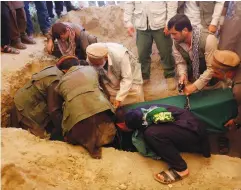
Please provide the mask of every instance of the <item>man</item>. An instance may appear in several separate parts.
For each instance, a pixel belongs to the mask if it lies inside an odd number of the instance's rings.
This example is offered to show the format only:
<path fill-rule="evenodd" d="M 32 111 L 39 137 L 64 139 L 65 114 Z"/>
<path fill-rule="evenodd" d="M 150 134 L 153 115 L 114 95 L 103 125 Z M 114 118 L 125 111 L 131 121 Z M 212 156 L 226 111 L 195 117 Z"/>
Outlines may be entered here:
<path fill-rule="evenodd" d="M 132 137 L 133 144 L 142 155 L 154 158 L 158 158 L 168 163 L 169 169 L 158 174 L 154 175 L 154 179 L 164 184 L 168 184 L 173 183 L 186 177 L 190 174 L 185 161 L 181 156 L 180 152 L 202 153 L 204 157 L 210 157 L 210 147 L 205 127 L 190 111 L 173 106 L 158 104 L 150 104 L 127 111 L 126 109 L 124 115 L 120 114 L 116 115 L 119 116 L 117 125 L 120 126 L 124 125 L 129 129 L 134 130 Z M 123 107 L 118 109 L 124 109 Z"/>
<path fill-rule="evenodd" d="M 47 50 L 49 54 L 53 54 L 58 57 L 60 57 L 63 55 L 75 55 L 80 59 L 86 59 L 86 50 L 87 46 L 93 43 L 97 43 L 97 38 L 95 36 L 88 34 L 82 26 L 77 24 L 66 22 L 58 22 L 60 23 L 55 23 L 50 30 L 48 35 L 47 36 L 48 42 L 47 46 Z M 53 45 L 56 38 L 57 40 L 57 47 Z"/>
<path fill-rule="evenodd" d="M 233 82 L 232 89 L 235 100 L 236 99 L 238 106 L 238 114 L 236 118 L 233 118 L 228 121 L 225 125 L 227 127 L 232 128 L 241 127 L 241 74 L 240 57 L 235 53 L 231 51 L 227 50 L 216 50 L 214 53 L 214 61 L 212 65 L 212 66 L 214 70 L 214 77 L 215 77 L 221 80 L 226 80 L 226 81 L 231 79 Z"/>
<path fill-rule="evenodd" d="M 20 52 L 20 51 L 14 48 L 10 47 L 10 19 L 9 8 L 6 3 L 6 2 L 1 1 L 1 52 L 13 54 L 19 54 Z"/>
<path fill-rule="evenodd" d="M 125 24 L 128 29 L 129 34 L 132 36 L 134 32 L 134 26 L 136 29 L 137 35 L 136 42 L 139 58 L 139 62 L 141 63 L 142 77 L 146 83 L 150 78 L 150 69 L 152 48 L 153 40 L 155 41 L 157 47 L 161 57 L 163 61 L 164 75 L 167 81 L 169 91 L 170 90 L 174 90 L 176 87 L 176 83 L 174 78 L 174 62 L 173 58 L 171 54 L 172 50 L 171 48 L 172 44 L 172 40 L 168 34 L 167 23 L 171 17 L 175 16 L 177 9 L 177 2 L 159 2 L 129 1 L 125 3 L 124 20 Z"/>
<path fill-rule="evenodd" d="M 178 14 L 169 20 L 168 24 L 168 28 L 172 38 L 174 39 L 173 48 L 173 54 L 175 59 L 177 72 L 179 76 L 179 83 L 183 84 L 187 84 L 188 81 L 192 83 L 185 86 L 184 91 L 185 95 L 189 95 L 198 90 L 202 90 L 206 85 L 209 88 L 215 88 L 216 81 L 212 80 L 213 71 L 211 66 L 213 59 L 213 53 L 217 48 L 217 40 L 215 36 L 203 30 L 198 27 L 192 27 L 190 21 L 185 14 Z"/>
<path fill-rule="evenodd" d="M 116 131 L 115 126 L 112 120 L 113 113 L 112 112 L 112 107 L 110 103 L 105 97 L 99 87 L 98 79 L 98 75 L 94 68 L 90 66 L 80 66 L 79 63 L 78 58 L 73 56 L 64 56 L 58 60 L 57 66 L 64 74 L 57 87 L 57 91 L 63 98 L 65 102 L 63 108 L 63 118 L 62 123 L 63 133 L 65 137 L 66 141 L 72 144 L 76 144 L 83 145 L 87 149 L 89 153 L 93 158 L 100 159 L 101 157 L 101 146 L 106 144 L 111 143 L 115 136 Z"/>
<path fill-rule="evenodd" d="M 56 66 L 51 66 L 44 69 L 38 73 L 34 74 L 29 82 L 28 82 L 21 88 L 17 91 L 14 97 L 14 107 L 11 113 L 12 123 L 13 127 L 20 127 L 24 129 L 28 130 L 33 134 L 42 138 L 47 138 L 46 133 L 50 133 L 51 136 L 50 139 L 61 139 L 62 135 L 61 125 L 62 115 L 62 100 L 60 96 L 55 92 L 55 88 L 57 85 L 62 75 Z"/>
<path fill-rule="evenodd" d="M 203 28 L 207 28 L 211 33 L 215 33 L 217 30 L 219 21 L 224 5 L 224 1 L 214 1 L 216 2 L 210 1 L 179 1 L 178 3 L 178 7 L 177 12 L 181 14 L 185 14 L 190 20 L 192 25 Z"/>
<path fill-rule="evenodd" d="M 96 68 L 102 80 L 105 85 L 110 96 L 110 100 L 114 105 L 115 109 L 121 105 L 129 104 L 139 102 L 144 102 L 144 96 L 142 84 L 143 82 L 141 74 L 141 68 L 140 64 L 136 58 L 127 48 L 120 44 L 114 43 L 95 43 L 88 46 L 86 51 L 87 53 L 87 57 L 89 64 Z"/>
<path fill-rule="evenodd" d="M 34 2 L 37 13 L 38 23 L 40 27 L 40 31 L 41 30 L 43 35 L 45 36 L 47 35 L 49 30 L 51 26 L 51 20 L 49 16 L 46 4 L 49 1 L 32 1 Z M 26 13 L 27 21 L 27 32 L 30 37 L 33 37 L 34 31 L 33 23 L 32 20 L 29 8 L 29 1 L 24 1 L 25 8 L 24 6 L 24 8 Z"/>
<path fill-rule="evenodd" d="M 241 29 L 240 25 L 241 21 L 241 16 L 240 12 L 241 8 L 241 2 L 235 1 L 230 1 L 228 5 L 227 14 L 224 21 L 221 32 L 220 37 L 219 49 L 222 50 L 229 50 L 235 52 L 239 57 L 241 60 L 241 37 L 240 39 L 241 33 Z M 236 122 L 236 124 L 241 124 L 241 99 L 240 90 L 241 74 L 241 70 L 239 65 L 239 69 L 236 71 L 236 75 L 233 80 L 235 85 L 234 84 L 233 90 L 234 96 L 236 99 L 239 105 L 238 110 L 239 113 L 236 119 L 232 120 L 232 119 L 225 125 L 232 128 Z"/>
<path fill-rule="evenodd" d="M 25 31 L 26 29 L 26 23 L 27 23 L 26 19 L 26 15 L 24 9 L 24 2 L 22 1 L 9 1 L 7 2 L 6 2 L 10 10 L 9 15 L 10 13 L 10 32 L 11 46 L 12 46 L 18 49 L 25 49 L 27 48 L 25 44 L 35 44 L 34 40 L 28 37 L 28 36 Z"/>

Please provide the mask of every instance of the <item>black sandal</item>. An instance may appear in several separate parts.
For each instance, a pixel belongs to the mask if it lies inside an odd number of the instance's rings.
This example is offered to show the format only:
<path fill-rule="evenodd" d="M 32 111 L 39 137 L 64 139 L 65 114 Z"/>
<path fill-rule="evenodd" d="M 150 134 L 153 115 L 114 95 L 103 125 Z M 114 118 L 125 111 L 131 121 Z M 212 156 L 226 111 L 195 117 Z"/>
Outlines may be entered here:
<path fill-rule="evenodd" d="M 20 52 L 20 51 L 14 48 L 9 46 L 10 45 L 5 45 L 5 46 L 1 48 L 1 52 L 5 53 L 14 54 L 19 54 Z"/>
<path fill-rule="evenodd" d="M 181 180 L 188 176 L 189 175 L 187 175 L 183 177 L 182 177 L 173 169 L 171 168 L 166 171 L 163 171 L 159 173 L 154 175 L 154 179 L 159 182 L 163 184 L 170 184 Z M 158 174 L 162 175 L 164 178 L 163 180 L 158 177 Z"/>

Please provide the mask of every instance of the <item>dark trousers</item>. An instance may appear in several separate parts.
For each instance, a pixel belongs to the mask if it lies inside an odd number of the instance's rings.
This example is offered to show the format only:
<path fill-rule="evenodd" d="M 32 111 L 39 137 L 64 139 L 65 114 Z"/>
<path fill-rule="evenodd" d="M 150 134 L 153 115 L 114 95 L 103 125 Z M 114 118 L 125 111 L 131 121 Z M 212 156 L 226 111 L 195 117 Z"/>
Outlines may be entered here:
<path fill-rule="evenodd" d="M 30 35 L 34 33 L 34 29 L 33 24 L 31 19 L 31 15 L 29 9 L 29 1 L 24 1 L 24 6 L 25 6 L 24 8 L 26 15 L 27 22 L 27 26 L 26 31 L 28 35 Z"/>
<path fill-rule="evenodd" d="M 180 154 L 180 152 L 201 152 L 201 144 L 197 135 L 192 132 L 177 126 L 170 124 L 166 123 L 168 124 L 154 125 L 153 125 L 147 128 L 144 133 L 144 137 L 146 142 L 155 153 L 163 159 L 161 160 L 163 160 L 169 164 L 169 166 L 177 171 L 183 171 L 187 169 L 187 165 L 185 161 L 183 159 Z"/>
<path fill-rule="evenodd" d="M 40 27 L 41 30 L 44 34 L 48 32 L 51 26 L 51 20 L 50 20 L 47 8 L 46 3 L 45 1 L 34 1 L 37 12 L 38 20 Z"/>
<path fill-rule="evenodd" d="M 6 46 L 4 45 L 9 45 L 10 43 L 10 15 L 8 6 L 4 3 L 6 2 L 1 2 L 1 47 Z"/>
<path fill-rule="evenodd" d="M 12 41 L 16 41 L 20 40 L 20 35 L 21 35 L 25 34 L 26 26 L 26 15 L 24 9 L 25 8 L 18 8 L 20 9 L 15 9 L 10 11 L 10 38 Z"/>
<path fill-rule="evenodd" d="M 165 35 L 162 29 L 157 30 L 147 30 L 143 31 L 141 30 L 137 30 L 137 34 L 136 43 L 138 51 L 139 59 L 139 61 L 141 64 L 142 75 L 143 79 L 149 79 L 150 77 L 150 72 L 151 58 L 150 56 L 152 52 L 152 49 L 153 39 L 155 42 L 158 50 L 161 57 L 163 61 L 164 76 L 167 78 L 174 77 L 175 74 L 174 69 L 175 65 L 174 64 L 174 59 L 172 55 L 172 40 L 170 36 L 165 36 Z"/>
<path fill-rule="evenodd" d="M 60 15 L 63 10 L 64 3 L 62 2 L 64 1 L 54 1 L 55 7 L 55 11 L 58 16 Z M 54 17 L 53 10 L 53 1 L 46 1 L 48 12 L 49 16 L 53 18 Z"/>

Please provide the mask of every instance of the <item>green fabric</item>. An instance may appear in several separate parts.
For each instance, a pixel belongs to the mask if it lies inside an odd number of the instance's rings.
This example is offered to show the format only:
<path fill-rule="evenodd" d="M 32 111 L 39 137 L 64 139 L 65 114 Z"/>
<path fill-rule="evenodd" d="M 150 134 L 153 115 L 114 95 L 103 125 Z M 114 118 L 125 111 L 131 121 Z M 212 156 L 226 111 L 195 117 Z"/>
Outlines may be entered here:
<path fill-rule="evenodd" d="M 76 123 L 103 111 L 108 110 L 113 110 L 113 108 L 109 101 L 105 97 L 99 88 L 98 77 L 97 73 L 93 67 L 89 66 L 72 66 L 68 71 L 62 78 L 57 87 L 58 92 L 65 100 L 63 108 L 63 120 L 62 122 L 63 134 L 69 132 Z"/>
<path fill-rule="evenodd" d="M 172 40 L 169 36 L 165 36 L 164 31 L 163 33 L 164 28 L 159 30 L 147 30 L 143 31 L 141 30 L 137 30 L 137 34 L 136 43 L 138 51 L 139 59 L 140 64 L 141 62 L 141 67 L 143 79 L 149 79 L 150 77 L 150 72 L 151 58 L 150 56 L 152 52 L 152 48 L 153 40 L 155 41 L 157 48 L 162 59 L 162 65 L 164 70 L 164 74 L 165 78 L 167 78 L 174 77 L 175 73 L 174 72 L 174 60 L 172 54 Z"/>
<path fill-rule="evenodd" d="M 157 156 L 156 153 L 153 152 L 148 146 L 145 142 L 144 140 L 143 133 L 138 131 L 139 130 L 137 130 L 133 132 L 132 137 L 132 142 L 133 144 L 136 148 L 139 153 L 146 157 L 150 157 L 154 159 L 159 159 L 161 158 Z"/>
<path fill-rule="evenodd" d="M 144 122 L 145 120 L 146 125 L 149 125 L 153 123 L 157 124 L 158 123 L 169 122 L 173 122 L 174 120 L 174 119 L 171 112 L 168 112 L 165 108 L 161 107 L 157 107 L 155 106 L 148 109 L 141 108 L 143 109 L 141 109 L 143 113 L 144 117 L 143 115 Z"/>
<path fill-rule="evenodd" d="M 54 81 L 59 80 L 60 76 L 58 72 L 57 71 L 57 67 L 56 67 L 50 66 L 52 67 L 48 67 L 33 75 L 31 80 L 28 82 L 21 88 L 17 91 L 14 97 L 14 102 L 18 110 L 22 115 L 30 120 L 38 126 L 42 128 L 43 128 L 47 125 L 50 120 L 50 117 L 48 113 L 47 102 L 46 103 L 47 90 L 48 88 Z"/>
<path fill-rule="evenodd" d="M 190 111 L 194 114 L 206 124 L 207 131 L 212 132 L 218 132 L 216 133 L 226 132 L 227 130 L 223 125 L 230 119 L 236 117 L 237 113 L 237 104 L 234 98 L 233 99 L 232 89 L 217 89 L 215 90 L 208 90 L 199 92 L 191 95 L 190 98 L 191 109 Z M 146 102 L 130 105 L 126 107 L 127 110 L 136 108 L 144 105 L 157 104 L 163 104 L 175 106 L 183 109 L 187 98 L 183 95 L 178 95 L 180 96 L 175 96 L 157 100 Z"/>

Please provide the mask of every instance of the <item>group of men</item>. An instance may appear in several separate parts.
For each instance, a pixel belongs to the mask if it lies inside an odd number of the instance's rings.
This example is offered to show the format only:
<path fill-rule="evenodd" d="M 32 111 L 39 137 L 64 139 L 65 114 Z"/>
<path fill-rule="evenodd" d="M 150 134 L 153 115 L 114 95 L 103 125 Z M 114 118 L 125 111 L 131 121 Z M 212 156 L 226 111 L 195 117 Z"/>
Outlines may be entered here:
<path fill-rule="evenodd" d="M 229 35 L 231 44 L 223 45 L 219 51 L 217 40 L 213 33 L 217 30 L 217 13 L 221 15 L 224 3 L 218 2 L 186 2 L 178 7 L 177 2 L 135 2 L 127 2 L 124 15 L 124 20 L 128 28 L 129 33 L 133 34 L 135 26 L 137 35 L 137 44 L 139 60 L 134 56 L 132 52 L 122 45 L 117 43 L 98 43 L 96 37 L 90 34 L 81 26 L 70 23 L 55 23 L 49 32 L 47 48 L 49 54 L 53 54 L 60 58 L 55 66 L 48 67 L 33 75 L 30 81 L 15 94 L 14 101 L 15 105 L 12 111 L 12 125 L 26 129 L 34 134 L 43 138 L 48 134 L 51 139 L 63 140 L 72 144 L 79 144 L 85 147 L 93 158 L 101 158 L 101 146 L 112 142 L 116 134 L 116 124 L 119 128 L 133 130 L 136 138 L 141 134 L 147 146 L 170 165 L 170 169 L 155 175 L 155 179 L 160 182 L 166 184 L 172 183 L 188 176 L 189 172 L 186 163 L 179 154 L 180 151 L 197 152 L 201 153 L 206 157 L 210 156 L 208 141 L 204 125 L 189 111 L 166 105 L 151 105 L 144 108 L 139 108 L 128 112 L 120 111 L 122 106 L 144 101 L 143 82 L 147 82 L 150 78 L 150 61 L 151 47 L 154 39 L 162 59 L 164 67 L 164 74 L 169 86 L 169 90 L 176 89 L 176 83 L 185 84 L 184 93 L 189 95 L 199 90 L 218 88 L 219 80 L 233 79 L 233 92 L 239 105 L 239 112 L 238 117 L 227 122 L 226 126 L 237 126 L 241 124 L 240 117 L 240 86 L 240 48 L 241 44 L 236 36 Z M 234 11 L 228 22 L 237 21 Z M 174 78 L 175 74 L 174 69 L 176 68 L 179 79 L 177 83 Z M 199 20 L 195 19 L 195 12 L 200 12 Z M 176 14 L 179 9 L 184 9 L 184 14 Z M 182 114 L 187 116 L 188 122 L 181 117 Z M 235 7 L 237 11 L 241 4 L 237 3 Z M 116 109 L 123 114 L 115 114 Z"/>

